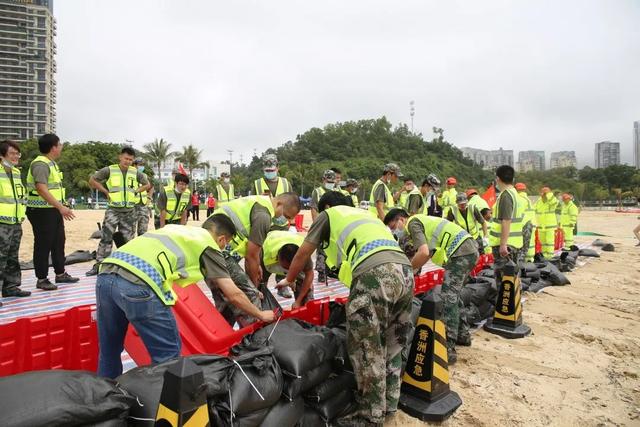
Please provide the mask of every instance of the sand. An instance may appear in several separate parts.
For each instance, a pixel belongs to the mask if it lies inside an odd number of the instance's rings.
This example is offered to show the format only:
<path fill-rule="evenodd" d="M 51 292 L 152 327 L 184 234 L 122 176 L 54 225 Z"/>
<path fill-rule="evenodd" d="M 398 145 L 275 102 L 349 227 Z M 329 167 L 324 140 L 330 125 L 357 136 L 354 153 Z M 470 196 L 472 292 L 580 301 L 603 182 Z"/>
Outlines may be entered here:
<path fill-rule="evenodd" d="M 538 295 L 525 294 L 524 318 L 535 334 L 524 339 L 508 340 L 480 331 L 474 334 L 472 347 L 459 349 L 458 363 L 450 368 L 451 388 L 460 394 L 464 404 L 444 425 L 448 426 L 539 425 L 640 425 L 640 248 L 636 247 L 631 231 L 638 221 L 637 214 L 618 214 L 611 212 L 581 212 L 579 220 L 580 230 L 598 232 L 608 236 L 603 238 L 615 244 L 616 253 L 602 253 L 602 258 L 593 260 L 569 274 L 571 286 L 547 288 Z M 77 211 L 77 219 L 67 223 L 67 252 L 78 249 L 96 250 L 97 240 L 88 240 L 105 211 Z M 384 425 L 389 426 L 418 426 L 426 424 L 400 412 Z M 26 221 L 20 259 L 31 260 L 32 236 L 30 225 Z M 588 242 L 593 238 L 577 237 L 577 242 Z M 310 219 L 307 211 L 304 224 L 308 226 Z"/>

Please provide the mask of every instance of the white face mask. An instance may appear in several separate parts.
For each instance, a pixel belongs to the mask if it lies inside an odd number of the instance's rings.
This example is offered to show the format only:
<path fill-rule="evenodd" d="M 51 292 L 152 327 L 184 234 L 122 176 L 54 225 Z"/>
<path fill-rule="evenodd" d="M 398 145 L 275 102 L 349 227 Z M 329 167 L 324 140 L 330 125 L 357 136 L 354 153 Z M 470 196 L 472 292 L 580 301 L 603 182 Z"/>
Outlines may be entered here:
<path fill-rule="evenodd" d="M 324 187 L 329 190 L 332 190 L 335 186 L 335 184 L 334 183 L 330 183 L 326 182 L 328 183 L 324 183 Z"/>
<path fill-rule="evenodd" d="M 230 182 L 230 178 L 225 178 L 224 177 L 223 182 L 228 184 Z"/>
<path fill-rule="evenodd" d="M 351 194 L 356 194 L 358 192 L 358 188 L 354 188 L 351 190 Z"/>
<path fill-rule="evenodd" d="M 12 168 L 14 165 L 12 163 L 5 159 L 2 159 L 2 162 L 3 166 L 7 167 L 8 168 Z"/>

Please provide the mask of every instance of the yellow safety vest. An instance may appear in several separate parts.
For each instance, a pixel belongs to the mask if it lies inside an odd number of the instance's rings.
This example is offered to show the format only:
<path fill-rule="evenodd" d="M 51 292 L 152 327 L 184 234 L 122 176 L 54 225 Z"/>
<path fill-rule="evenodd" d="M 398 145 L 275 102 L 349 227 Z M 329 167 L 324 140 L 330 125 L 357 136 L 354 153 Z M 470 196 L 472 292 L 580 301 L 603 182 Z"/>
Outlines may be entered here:
<path fill-rule="evenodd" d="M 526 192 L 520 190 L 517 194 L 524 207 L 524 214 L 523 223 L 525 224 L 529 222 L 533 224 L 535 223 L 535 210 L 531 201 L 528 196 Z"/>
<path fill-rule="evenodd" d="M 0 223 L 11 224 L 21 224 L 25 217 L 26 190 L 22 183 L 20 170 L 14 167 L 7 173 L 6 168 L 2 167 L 0 170 Z"/>
<path fill-rule="evenodd" d="M 338 279 L 349 288 L 351 284 L 353 270 L 368 257 L 380 251 L 389 250 L 402 253 L 392 233 L 378 218 L 363 210 L 347 206 L 336 206 L 326 210 L 329 219 L 330 235 L 328 247 L 324 248 L 326 256 L 326 265 L 330 268 L 339 270 Z"/>
<path fill-rule="evenodd" d="M 275 213 L 270 196 L 249 196 L 233 200 L 216 209 L 212 215 L 223 214 L 231 219 L 236 229 L 236 233 L 230 243 L 233 250 L 243 257 L 246 256 L 248 240 L 251 230 L 251 222 L 250 218 L 253 207 L 257 204 L 266 208 L 269 212 L 273 220 Z"/>
<path fill-rule="evenodd" d="M 480 213 L 484 208 L 489 209 L 490 209 L 488 203 L 480 196 L 476 194 L 474 194 L 469 200 L 467 204 L 468 208 L 470 206 L 475 206 Z"/>
<path fill-rule="evenodd" d="M 561 227 L 574 227 L 577 221 L 578 215 L 578 209 L 576 205 L 575 205 L 573 201 L 569 201 L 568 203 L 562 203 L 561 214 Z"/>
<path fill-rule="evenodd" d="M 262 260 L 267 271 L 273 274 L 286 274 L 287 271 L 281 267 L 278 262 L 278 255 L 283 246 L 290 244 L 300 247 L 304 240 L 304 236 L 299 234 L 286 231 L 272 231 L 268 233 L 266 238 L 262 247 Z"/>
<path fill-rule="evenodd" d="M 377 216 L 378 215 L 376 207 L 376 203 L 374 199 L 374 196 L 379 185 L 384 185 L 386 201 L 383 209 L 385 213 L 392 209 L 395 205 L 392 194 L 387 185 L 382 180 L 378 179 L 374 184 L 372 188 L 369 201 L 370 201 L 369 210 L 371 212 Z"/>
<path fill-rule="evenodd" d="M 50 208 L 54 207 L 39 195 L 35 188 L 35 181 L 31 172 L 31 168 L 35 162 L 43 162 L 49 166 L 49 174 L 47 184 L 48 190 L 53 197 L 61 203 L 64 203 L 65 197 L 65 190 L 62 183 L 63 175 L 56 163 L 45 156 L 41 155 L 32 160 L 27 177 L 27 188 L 29 191 L 27 199 L 27 206 L 35 208 Z"/>
<path fill-rule="evenodd" d="M 167 199 L 166 210 L 166 215 L 165 220 L 170 221 L 180 219 L 184 211 L 190 202 L 190 198 L 191 194 L 189 189 L 187 188 L 184 192 L 180 194 L 180 198 L 178 199 L 175 194 L 174 187 L 168 187 L 168 186 L 164 188 Z"/>
<path fill-rule="evenodd" d="M 143 191 L 139 193 L 138 194 L 137 204 L 139 204 L 145 206 L 147 205 L 148 201 L 148 195 L 147 191 Z"/>
<path fill-rule="evenodd" d="M 445 265 L 449 259 L 464 241 L 472 238 L 466 231 L 456 224 L 442 218 L 430 216 L 423 214 L 417 214 L 409 218 L 405 228 L 407 233 L 409 233 L 409 224 L 413 221 L 419 221 L 424 227 L 427 244 L 431 253 L 431 261 L 435 264 L 441 266 Z"/>
<path fill-rule="evenodd" d="M 399 206 L 403 207 L 405 210 L 409 211 L 409 204 L 411 197 L 411 195 L 417 195 L 421 197 L 422 199 L 422 194 L 418 188 L 414 187 L 409 193 L 404 193 L 406 192 L 401 193 L 399 198 L 398 205 Z"/>
<path fill-rule="evenodd" d="M 171 306 L 177 302 L 177 296 L 172 288 L 174 283 L 180 286 L 185 287 L 204 279 L 204 273 L 201 269 L 200 259 L 207 248 L 220 251 L 210 232 L 200 227 L 173 225 L 168 225 L 163 228 L 148 232 L 141 236 L 135 238 L 118 249 L 102 262 L 100 268 L 105 264 L 114 264 L 122 267 L 148 284 L 165 305 Z"/>
<path fill-rule="evenodd" d="M 359 207 L 359 203 L 358 196 L 355 194 L 351 194 L 350 196 L 352 200 L 354 207 Z"/>
<path fill-rule="evenodd" d="M 283 193 L 292 191 L 290 184 L 287 179 L 282 177 L 278 177 L 278 183 L 276 189 L 276 194 L 271 195 L 275 197 Z M 263 196 L 265 192 L 270 191 L 268 184 L 264 178 L 259 178 L 254 181 L 254 186 L 256 191 L 256 195 Z"/>
<path fill-rule="evenodd" d="M 457 192 L 455 188 L 450 188 L 452 189 L 445 190 L 441 195 L 438 201 L 443 211 L 443 218 L 446 218 L 450 209 L 454 206 L 456 206 L 456 202 Z"/>
<path fill-rule="evenodd" d="M 551 192 L 544 194 L 547 200 L 545 203 L 542 196 L 537 201 L 535 205 L 536 220 L 538 229 L 545 230 L 557 229 L 557 224 L 556 211 L 558 202 L 555 196 Z"/>
<path fill-rule="evenodd" d="M 139 186 L 137 178 L 137 170 L 134 166 L 129 166 L 125 176 L 119 165 L 115 164 L 109 166 L 109 177 L 105 184 L 109 192 L 109 202 L 107 206 L 117 208 L 133 208 L 139 199 L 135 191 Z"/>
<path fill-rule="evenodd" d="M 524 213 L 524 204 L 518 202 L 518 196 L 516 190 L 512 187 L 501 192 L 500 193 L 493 207 L 493 216 L 490 226 L 489 241 L 489 245 L 493 247 L 500 245 L 500 241 L 502 229 L 501 220 L 498 220 L 498 207 L 502 197 L 511 197 L 513 201 L 513 210 L 507 245 L 511 246 L 517 249 L 521 248 L 523 244 L 522 234 Z"/>
<path fill-rule="evenodd" d="M 477 221 L 474 214 L 475 207 L 467 205 L 465 214 L 464 216 L 457 205 L 450 209 L 454 216 L 455 223 L 465 230 L 475 239 L 479 237 L 480 233 L 481 225 Z"/>
<path fill-rule="evenodd" d="M 218 204 L 221 204 L 226 203 L 234 199 L 235 199 L 234 189 L 234 185 L 230 183 L 229 186 L 229 192 L 227 193 L 223 186 L 221 184 L 217 184 L 216 189 L 217 189 L 218 197 L 218 201 L 217 199 Z"/>

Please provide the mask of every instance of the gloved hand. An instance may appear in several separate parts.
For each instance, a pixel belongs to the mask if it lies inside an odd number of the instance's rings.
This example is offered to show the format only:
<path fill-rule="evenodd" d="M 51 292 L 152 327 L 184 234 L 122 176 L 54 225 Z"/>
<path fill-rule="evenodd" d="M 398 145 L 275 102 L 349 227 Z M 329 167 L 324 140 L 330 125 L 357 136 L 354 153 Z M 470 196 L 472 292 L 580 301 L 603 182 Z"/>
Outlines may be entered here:
<path fill-rule="evenodd" d="M 293 290 L 293 283 L 288 281 L 285 276 L 285 278 L 280 281 L 276 284 L 276 288 L 279 289 L 287 287 L 291 287 Z"/>
<path fill-rule="evenodd" d="M 489 245 L 489 239 L 486 237 L 485 236 L 482 240 L 484 247 L 488 247 Z"/>

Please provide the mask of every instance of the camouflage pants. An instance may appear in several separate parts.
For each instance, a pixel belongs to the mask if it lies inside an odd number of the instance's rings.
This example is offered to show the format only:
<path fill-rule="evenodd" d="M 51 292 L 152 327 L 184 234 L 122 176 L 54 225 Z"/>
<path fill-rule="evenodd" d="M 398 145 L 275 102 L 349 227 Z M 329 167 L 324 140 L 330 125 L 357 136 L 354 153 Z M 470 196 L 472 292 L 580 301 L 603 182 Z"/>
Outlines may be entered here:
<path fill-rule="evenodd" d="M 412 331 L 411 312 L 414 282 L 411 266 L 392 263 L 384 263 L 357 277 L 352 283 L 346 308 L 347 326 L 347 346 L 357 383 L 358 391 L 356 396 L 357 410 L 345 419 L 345 425 L 361 425 L 355 420 L 366 420 L 372 424 L 383 423 L 386 413 L 396 411 L 400 394 L 401 376 L 401 353 L 408 340 L 408 335 Z"/>
<path fill-rule="evenodd" d="M 138 204 L 134 206 L 135 218 L 135 224 L 134 226 L 136 230 L 138 236 L 139 236 L 147 232 L 150 218 L 150 208 L 145 205 Z"/>
<path fill-rule="evenodd" d="M 18 255 L 22 234 L 22 226 L 19 224 L 8 224 L 0 223 L 0 283 L 2 290 L 7 290 L 21 286 L 21 273 Z"/>
<path fill-rule="evenodd" d="M 325 276 L 326 278 L 326 255 L 323 249 L 319 247 L 318 246 L 316 253 L 316 258 L 315 269 L 318 273 L 320 277 Z"/>
<path fill-rule="evenodd" d="M 118 211 L 108 208 L 105 213 L 102 228 L 102 235 L 96 254 L 96 261 L 100 262 L 110 255 L 112 249 L 113 235 L 116 231 L 116 229 L 121 232 L 125 240 L 128 241 L 132 240 L 135 236 L 134 231 L 134 226 L 136 219 L 133 209 Z"/>
<path fill-rule="evenodd" d="M 527 222 L 523 227 L 522 231 L 523 239 L 523 245 L 518 254 L 518 261 L 521 265 L 525 261 L 532 261 L 534 256 L 535 248 L 535 236 L 533 239 L 534 241 L 533 250 L 530 250 L 530 245 L 533 233 L 534 228 L 531 222 Z"/>
<path fill-rule="evenodd" d="M 464 317 L 461 324 L 460 311 L 464 305 L 460 297 L 460 293 L 470 273 L 476 265 L 479 255 L 475 253 L 467 255 L 451 257 L 445 266 L 444 273 L 444 277 L 441 292 L 443 302 L 444 320 L 446 327 L 447 343 L 455 343 L 459 334 L 468 334 L 469 325 Z"/>
<path fill-rule="evenodd" d="M 256 307 L 260 308 L 261 304 L 259 296 L 259 291 L 251 281 L 249 277 L 242 269 L 236 260 L 230 254 L 225 251 L 224 256 L 230 277 L 235 284 L 248 298 Z M 229 302 L 221 291 L 217 288 L 211 290 L 212 296 L 216 307 L 228 323 L 233 326 L 236 322 L 243 327 L 256 321 L 254 317 L 249 316 Z"/>

